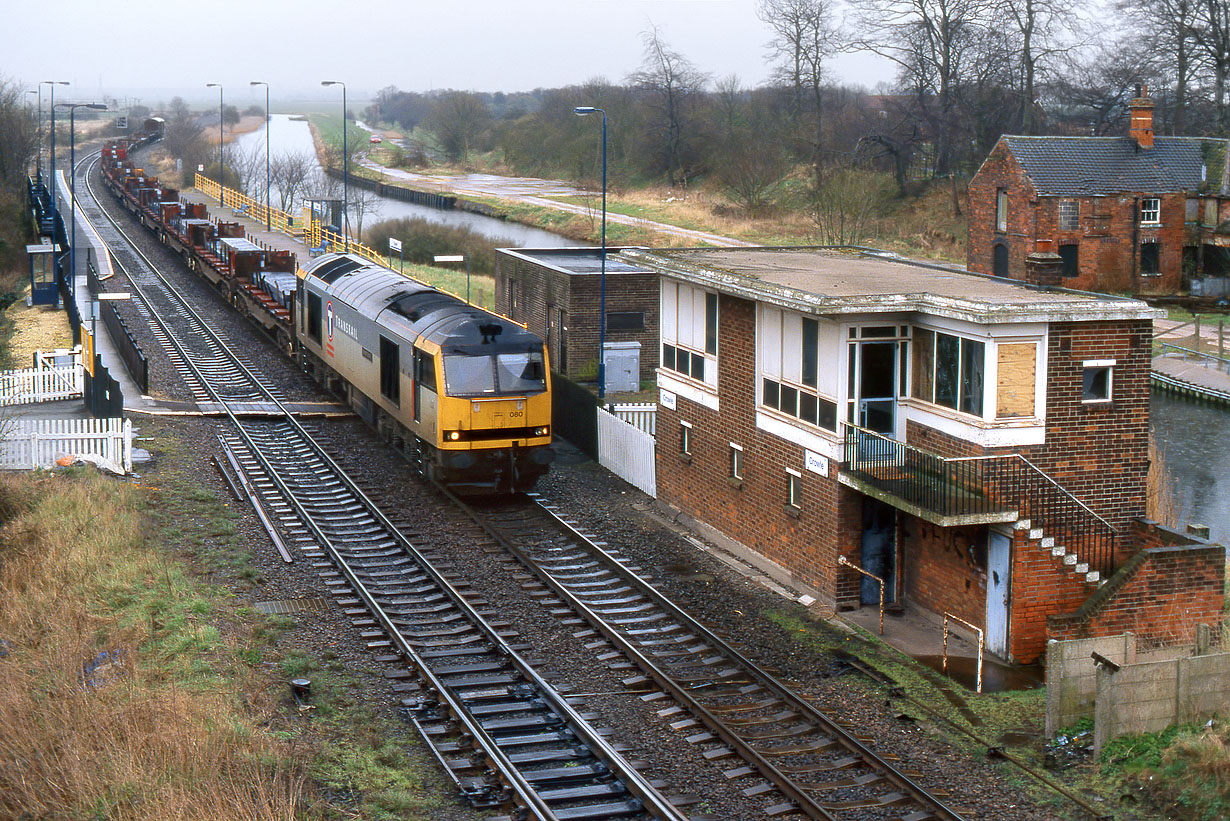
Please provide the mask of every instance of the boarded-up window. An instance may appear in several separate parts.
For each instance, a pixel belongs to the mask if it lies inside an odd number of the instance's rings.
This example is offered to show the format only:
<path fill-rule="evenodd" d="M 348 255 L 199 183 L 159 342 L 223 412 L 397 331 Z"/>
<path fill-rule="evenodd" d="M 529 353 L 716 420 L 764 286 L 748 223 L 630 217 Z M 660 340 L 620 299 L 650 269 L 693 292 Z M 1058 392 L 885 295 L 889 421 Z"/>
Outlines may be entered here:
<path fill-rule="evenodd" d="M 1024 417 L 1034 417 L 1035 394 L 1036 343 L 1013 343 L 998 345 L 997 417 L 1001 418 Z"/>

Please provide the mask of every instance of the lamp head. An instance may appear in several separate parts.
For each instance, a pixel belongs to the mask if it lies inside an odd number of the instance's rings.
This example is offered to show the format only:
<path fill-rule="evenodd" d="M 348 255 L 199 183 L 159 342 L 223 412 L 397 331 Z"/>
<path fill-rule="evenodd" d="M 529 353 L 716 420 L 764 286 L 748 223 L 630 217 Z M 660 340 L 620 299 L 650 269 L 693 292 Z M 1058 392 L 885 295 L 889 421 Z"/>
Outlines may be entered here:
<path fill-rule="evenodd" d="M 69 81 L 43 81 L 39 84 L 46 84 L 53 85 L 57 84 L 64 85 L 70 85 Z"/>
<path fill-rule="evenodd" d="M 329 86 L 343 84 L 341 81 L 322 81 L 321 84 L 323 86 Z"/>
<path fill-rule="evenodd" d="M 578 106 L 574 108 L 574 114 L 580 116 L 584 116 L 598 112 L 596 108 L 591 106 Z"/>
<path fill-rule="evenodd" d="M 85 104 L 81 107 L 86 107 L 95 110 L 107 110 L 107 106 L 105 104 L 93 103 L 88 103 L 90 104 Z"/>
<path fill-rule="evenodd" d="M 217 87 L 222 88 L 222 85 L 219 83 L 208 83 L 207 82 L 206 87 Z"/>
<path fill-rule="evenodd" d="M 268 84 L 262 81 L 251 81 L 250 86 L 262 85 L 266 85 Z"/>

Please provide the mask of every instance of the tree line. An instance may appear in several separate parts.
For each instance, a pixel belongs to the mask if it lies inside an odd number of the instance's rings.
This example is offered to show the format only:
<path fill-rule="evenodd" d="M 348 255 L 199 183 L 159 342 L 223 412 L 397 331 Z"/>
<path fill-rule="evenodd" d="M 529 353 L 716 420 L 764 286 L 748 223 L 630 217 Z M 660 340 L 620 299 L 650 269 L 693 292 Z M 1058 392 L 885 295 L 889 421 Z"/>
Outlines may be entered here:
<path fill-rule="evenodd" d="M 714 77 L 670 46 L 663 32 L 651 26 L 643 35 L 643 61 L 619 83 L 597 77 L 580 85 L 515 94 L 458 91 L 406 92 L 391 86 L 380 91 L 366 116 L 410 131 L 419 163 L 435 154 L 460 163 L 475 152 L 491 152 L 518 172 L 586 181 L 596 178 L 595 125 L 573 115 L 574 105 L 597 105 L 609 114 L 609 173 L 613 187 L 659 181 L 679 188 L 701 178 L 715 181 L 743 210 L 756 213 L 772 205 L 787 179 L 805 169 L 809 191 L 819 193 L 838 169 L 876 170 L 890 175 L 900 192 L 919 180 L 970 175 L 1002 134 L 1112 135 L 1126 133 L 1127 103 L 1145 85 L 1154 99 L 1157 134 L 1223 134 L 1230 116 L 1226 81 L 1230 70 L 1230 0 L 1110 0 L 1098 7 L 1047 0 L 760 0 L 757 12 L 769 31 L 764 57 L 773 68 L 769 83 L 746 88 L 736 76 Z M 895 79 L 874 89 L 838 82 L 830 69 L 835 56 L 859 51 L 877 54 L 895 65 Z"/>

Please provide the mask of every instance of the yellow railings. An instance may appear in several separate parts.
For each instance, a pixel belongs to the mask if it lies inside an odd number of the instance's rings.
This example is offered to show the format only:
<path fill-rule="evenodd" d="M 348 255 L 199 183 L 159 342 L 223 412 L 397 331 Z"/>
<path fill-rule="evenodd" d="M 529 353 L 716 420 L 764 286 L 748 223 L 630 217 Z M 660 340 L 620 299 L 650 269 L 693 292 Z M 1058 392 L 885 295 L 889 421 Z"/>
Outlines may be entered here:
<path fill-rule="evenodd" d="M 205 195 L 218 200 L 221 191 L 222 203 L 224 207 L 230 207 L 236 215 L 248 217 L 262 224 L 268 224 L 270 228 L 287 234 L 295 234 L 291 215 L 275 208 L 266 209 L 265 204 L 230 188 L 223 188 L 216 182 L 198 172 L 195 176 L 195 187 Z"/>
<path fill-rule="evenodd" d="M 309 207 L 304 207 L 303 212 L 304 242 L 308 244 L 310 253 L 339 252 L 346 250 L 385 267 L 392 267 L 390 258 L 380 254 L 373 249 L 352 239 L 347 243 L 342 235 L 326 225 Z"/>

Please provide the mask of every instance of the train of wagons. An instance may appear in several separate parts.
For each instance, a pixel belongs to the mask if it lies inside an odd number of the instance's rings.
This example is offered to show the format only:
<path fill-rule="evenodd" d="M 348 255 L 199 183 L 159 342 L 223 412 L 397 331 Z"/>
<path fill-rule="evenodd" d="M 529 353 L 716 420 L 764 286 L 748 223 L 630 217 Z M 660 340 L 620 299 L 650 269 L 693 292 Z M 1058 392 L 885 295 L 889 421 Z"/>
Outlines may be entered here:
<path fill-rule="evenodd" d="M 300 270 L 292 252 L 272 249 L 246 236 L 242 223 L 210 216 L 204 204 L 181 202 L 178 191 L 145 174 L 130 155 L 141 139 L 107 143 L 102 150 L 102 173 L 106 187 L 163 244 L 181 255 L 187 266 L 214 285 L 224 300 L 254 321 L 315 379 L 338 393 L 390 443 L 404 452 L 424 475 L 464 494 L 523 492 L 547 471 L 551 458 L 551 392 L 549 364 L 542 340 L 519 324 L 351 253 L 325 253 Z"/>

